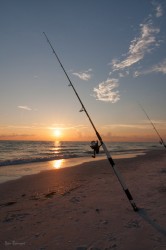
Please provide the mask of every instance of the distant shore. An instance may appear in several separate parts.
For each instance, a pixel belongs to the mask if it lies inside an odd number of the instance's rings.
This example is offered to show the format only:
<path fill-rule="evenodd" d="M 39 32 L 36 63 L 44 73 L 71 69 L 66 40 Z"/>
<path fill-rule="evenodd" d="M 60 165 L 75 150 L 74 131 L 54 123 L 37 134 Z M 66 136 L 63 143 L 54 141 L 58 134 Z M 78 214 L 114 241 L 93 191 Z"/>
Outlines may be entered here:
<path fill-rule="evenodd" d="M 137 212 L 134 212 L 107 160 L 99 160 L 87 162 L 68 168 L 59 168 L 47 171 L 43 171 L 37 174 L 26 176 L 19 179 L 0 184 L 0 249 L 41 249 L 72 250 L 86 250 L 95 249 L 104 250 L 108 249 L 129 250 L 146 250 L 148 249 L 161 250 L 165 249 L 166 243 L 166 152 L 163 150 L 156 150 L 134 158 L 116 159 L 115 163 L 123 176 L 130 191 L 137 205 L 141 209 Z"/>

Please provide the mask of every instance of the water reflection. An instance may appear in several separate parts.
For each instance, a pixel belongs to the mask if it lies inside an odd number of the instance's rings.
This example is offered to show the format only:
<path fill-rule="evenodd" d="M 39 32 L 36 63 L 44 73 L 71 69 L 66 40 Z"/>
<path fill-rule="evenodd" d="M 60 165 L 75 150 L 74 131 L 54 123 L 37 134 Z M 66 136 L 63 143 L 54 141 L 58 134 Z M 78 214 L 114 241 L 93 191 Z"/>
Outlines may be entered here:
<path fill-rule="evenodd" d="M 60 147 L 61 145 L 61 141 L 54 141 L 54 146 L 56 147 Z"/>
<path fill-rule="evenodd" d="M 61 150 L 61 142 L 59 141 L 54 141 L 54 146 L 52 150 L 54 153 L 55 154 L 59 154 Z"/>
<path fill-rule="evenodd" d="M 60 169 L 61 168 L 64 161 L 64 159 L 58 159 L 60 160 L 56 160 L 52 162 L 54 168 L 56 169 Z"/>

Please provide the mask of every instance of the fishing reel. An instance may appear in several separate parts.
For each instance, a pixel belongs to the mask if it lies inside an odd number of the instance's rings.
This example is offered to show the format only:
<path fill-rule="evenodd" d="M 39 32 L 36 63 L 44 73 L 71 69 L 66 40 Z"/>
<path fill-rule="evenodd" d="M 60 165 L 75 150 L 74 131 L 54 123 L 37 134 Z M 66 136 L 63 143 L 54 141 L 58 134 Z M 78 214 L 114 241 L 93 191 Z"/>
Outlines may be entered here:
<path fill-rule="evenodd" d="M 98 155 L 99 153 L 99 149 L 101 145 L 99 147 L 98 142 L 99 141 L 91 141 L 90 147 L 95 151 L 93 153 L 95 154 L 91 156 L 93 157 L 94 159 L 97 153 Z"/>

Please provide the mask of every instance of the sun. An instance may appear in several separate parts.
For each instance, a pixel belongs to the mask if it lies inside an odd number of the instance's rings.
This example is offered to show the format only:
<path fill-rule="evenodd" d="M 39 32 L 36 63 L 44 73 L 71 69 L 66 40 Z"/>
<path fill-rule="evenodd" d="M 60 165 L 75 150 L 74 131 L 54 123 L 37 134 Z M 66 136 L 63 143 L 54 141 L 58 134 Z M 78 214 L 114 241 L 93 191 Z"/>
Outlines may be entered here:
<path fill-rule="evenodd" d="M 60 129 L 56 128 L 57 129 L 54 129 L 53 133 L 56 138 L 58 138 L 62 136 L 62 131 Z"/>

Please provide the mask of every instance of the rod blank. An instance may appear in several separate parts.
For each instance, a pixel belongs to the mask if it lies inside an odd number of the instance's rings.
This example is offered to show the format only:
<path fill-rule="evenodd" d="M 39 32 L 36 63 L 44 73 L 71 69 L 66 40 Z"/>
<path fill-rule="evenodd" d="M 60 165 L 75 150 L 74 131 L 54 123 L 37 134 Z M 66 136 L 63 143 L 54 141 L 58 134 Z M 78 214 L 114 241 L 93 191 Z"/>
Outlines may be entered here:
<path fill-rule="evenodd" d="M 154 124 L 150 118 L 145 110 L 142 106 L 143 105 L 139 104 L 142 110 L 143 111 L 150 122 L 153 128 L 158 136 L 160 140 L 161 141 L 159 141 L 161 145 L 163 145 L 166 149 L 166 145 L 163 140 L 156 128 Z"/>
<path fill-rule="evenodd" d="M 125 182 L 120 173 L 115 165 L 115 164 L 106 146 L 96 128 L 84 105 L 79 96 L 68 75 L 59 58 L 53 47 L 44 31 L 43 33 L 44 35 L 51 48 L 59 63 L 61 67 L 69 82 L 69 86 L 71 86 L 79 101 L 82 107 L 81 110 L 85 112 L 94 130 L 98 139 L 99 140 L 104 151 L 111 166 L 112 166 L 113 170 L 123 189 L 134 211 L 138 211 L 138 209 L 129 190 L 126 185 Z"/>

